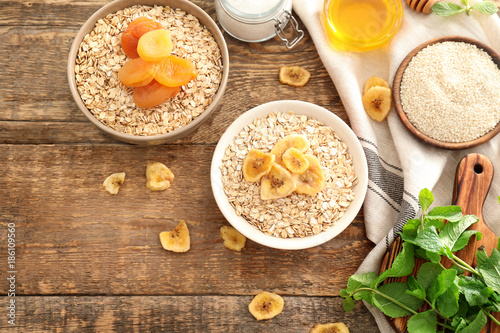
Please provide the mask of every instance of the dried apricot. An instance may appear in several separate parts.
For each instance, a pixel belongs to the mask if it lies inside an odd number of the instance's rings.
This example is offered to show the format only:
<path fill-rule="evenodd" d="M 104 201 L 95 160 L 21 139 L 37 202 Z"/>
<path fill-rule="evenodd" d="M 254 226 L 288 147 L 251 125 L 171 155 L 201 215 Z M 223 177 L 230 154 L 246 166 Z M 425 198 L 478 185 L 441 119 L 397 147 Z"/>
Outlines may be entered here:
<path fill-rule="evenodd" d="M 140 58 L 136 58 L 128 61 L 120 68 L 119 73 L 119 78 L 122 83 L 126 86 L 133 87 L 139 87 L 144 86 L 148 84 L 154 79 L 157 68 L 157 63 L 145 61 Z"/>
<path fill-rule="evenodd" d="M 123 33 L 121 38 L 122 48 L 125 54 L 129 57 L 135 59 L 135 58 L 139 58 L 139 54 L 137 52 L 137 47 L 139 39 L 137 38 L 133 35 L 131 30 L 128 30 Z"/>
<path fill-rule="evenodd" d="M 147 23 L 156 22 L 146 16 L 142 16 L 137 18 L 130 23 L 127 28 L 123 33 L 121 39 L 122 48 L 124 52 L 128 57 L 133 58 L 138 58 L 139 54 L 137 53 L 137 49 L 138 41 L 141 36 L 136 36 L 134 33 L 134 27 L 135 27 L 143 23 Z"/>
<path fill-rule="evenodd" d="M 153 21 L 146 21 L 139 23 L 132 28 L 131 30 L 133 35 L 139 39 L 141 37 L 146 33 L 152 31 L 157 30 L 162 28 L 162 26 L 159 22 Z"/>
<path fill-rule="evenodd" d="M 173 55 L 170 55 L 160 62 L 158 64 L 158 69 L 156 73 L 155 78 L 157 81 L 166 86 L 172 87 L 181 86 L 187 83 L 193 79 L 197 77 L 197 73 L 196 68 L 194 63 L 186 59 L 181 58 Z"/>
<path fill-rule="evenodd" d="M 142 108 L 151 108 L 164 103 L 165 102 L 176 95 L 180 91 L 180 87 L 167 87 L 159 83 L 155 80 L 145 86 L 134 88 L 133 99 L 136 106 Z"/>
<path fill-rule="evenodd" d="M 153 20 L 145 16 L 141 16 L 135 19 L 128 25 L 126 30 L 130 30 L 136 26 L 137 25 L 144 22 L 154 22 Z"/>
<path fill-rule="evenodd" d="M 167 57 L 171 52 L 173 47 L 169 32 L 164 29 L 159 29 L 157 30 L 149 31 L 140 37 L 137 48 L 137 52 L 142 59 L 148 61 L 159 61 Z"/>

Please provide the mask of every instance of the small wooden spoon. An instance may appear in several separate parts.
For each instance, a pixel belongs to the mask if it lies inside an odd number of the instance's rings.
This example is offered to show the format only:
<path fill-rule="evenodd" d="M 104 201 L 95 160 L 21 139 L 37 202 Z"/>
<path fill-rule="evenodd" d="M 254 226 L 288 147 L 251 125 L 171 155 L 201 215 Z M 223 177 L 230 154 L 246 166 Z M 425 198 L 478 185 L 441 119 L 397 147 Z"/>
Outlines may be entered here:
<path fill-rule="evenodd" d="M 421 13 L 428 14 L 431 12 L 431 7 L 436 3 L 440 1 L 438 0 L 406 0 L 409 6 L 416 11 Z M 498 7 L 500 8 L 500 2 L 496 0 L 491 1 Z"/>
<path fill-rule="evenodd" d="M 406 0 L 409 6 L 416 11 L 419 12 L 423 13 L 428 14 L 431 12 L 431 8 L 434 4 L 438 2 L 440 0 Z"/>

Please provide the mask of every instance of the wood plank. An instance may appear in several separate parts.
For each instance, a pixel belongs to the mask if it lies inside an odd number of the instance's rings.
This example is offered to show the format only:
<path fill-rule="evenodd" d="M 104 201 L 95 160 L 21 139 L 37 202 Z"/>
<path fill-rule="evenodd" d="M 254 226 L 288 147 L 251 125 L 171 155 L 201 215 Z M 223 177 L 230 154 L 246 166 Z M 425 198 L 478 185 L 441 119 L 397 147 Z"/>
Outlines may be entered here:
<path fill-rule="evenodd" d="M 339 289 L 344 287 L 348 276 L 354 272 L 372 247 L 365 237 L 363 218 L 361 213 L 354 223 L 335 239 L 319 247 L 300 251 L 283 251 L 267 248 L 250 241 L 241 253 L 231 252 L 223 247 L 218 228 L 228 223 L 217 208 L 210 186 L 210 166 L 214 145 L 167 145 L 151 147 L 142 147 L 126 145 L 99 145 L 95 146 L 69 145 L 1 145 L 0 150 L 1 161 L 0 172 L 0 239 L 6 239 L 7 223 L 16 223 L 16 253 L 18 276 L 18 293 L 26 295 L 51 294 L 161 295 L 192 294 L 252 294 L 259 289 L 272 289 L 287 295 L 338 295 Z M 172 229 L 182 218 L 189 224 L 193 248 L 185 254 L 170 253 L 162 249 L 158 237 L 159 232 Z M 176 177 L 171 188 L 164 192 L 151 192 L 145 188 L 145 169 L 147 161 L 161 161 L 171 168 Z M 127 177 L 117 196 L 111 196 L 101 188 L 101 184 L 110 173 L 126 171 Z M 0 243 L 0 261 L 6 262 L 6 243 Z M 0 285 L 5 287 L 7 282 L 3 280 Z"/>
<path fill-rule="evenodd" d="M 34 24 L 16 25 L 0 26 L 0 57 L 7 60 L 2 68 L 2 75 L 4 79 L 0 81 L 0 105 L 0 125 L 3 130 L 0 136 L 0 142 L 9 143 L 54 143 L 115 142 L 94 128 L 76 106 L 69 91 L 66 75 L 67 56 L 72 42 L 81 24 L 74 26 L 67 26 L 41 17 L 44 23 Z M 314 103 L 327 108 L 348 122 L 347 116 L 333 84 L 321 62 L 311 39 L 306 31 L 306 37 L 292 51 L 288 50 L 275 38 L 267 42 L 252 44 L 240 42 L 226 34 L 230 55 L 230 74 L 226 93 L 218 110 L 210 119 L 210 128 L 203 127 L 190 137 L 187 142 L 215 142 L 231 122 L 248 109 L 270 101 L 282 99 L 298 99 Z M 95 5 L 102 2 L 79 2 L 71 4 L 72 10 L 68 9 L 65 1 L 56 1 L 49 4 L 42 2 L 31 2 L 32 7 L 43 6 L 42 12 L 50 11 L 49 18 L 64 13 L 62 18 L 69 22 L 78 22 L 82 19 L 74 18 L 75 13 L 85 12 L 82 7 L 91 7 L 93 12 Z M 297 88 L 279 84 L 278 71 L 280 66 L 296 64 L 306 67 L 312 74 L 311 80 L 305 87 Z M 14 17 L 24 10 L 23 14 L 30 11 L 29 3 L 13 1 L 8 5 L 1 3 L 0 10 L 1 17 Z M 203 8 L 213 9 L 213 2 L 199 1 Z"/>
<path fill-rule="evenodd" d="M 247 307 L 253 296 L 147 296 L 125 297 L 86 296 L 52 297 L 16 297 L 16 332 L 22 332 L 128 332 L 262 332 L 309 332 L 316 324 L 342 321 L 348 326 L 351 332 L 379 333 L 374 320 L 365 307 L 358 303 L 353 311 L 346 314 L 342 308 L 342 299 L 338 297 L 304 297 L 284 296 L 285 305 L 282 313 L 270 320 L 258 321 L 250 314 Z M 13 331 L 3 315 L 0 321 L 0 330 L 9 332 Z M 8 299 L 2 296 L 0 302 L 4 310 Z"/>

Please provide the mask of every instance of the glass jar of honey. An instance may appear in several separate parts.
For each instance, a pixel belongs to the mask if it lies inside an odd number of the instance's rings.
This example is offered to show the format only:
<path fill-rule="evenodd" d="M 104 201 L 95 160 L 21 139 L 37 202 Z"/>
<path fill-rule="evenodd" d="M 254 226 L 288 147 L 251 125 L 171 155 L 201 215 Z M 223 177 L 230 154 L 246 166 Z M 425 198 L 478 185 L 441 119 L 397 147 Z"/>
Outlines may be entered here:
<path fill-rule="evenodd" d="M 323 15 L 325 28 L 330 41 L 334 48 L 342 50 L 361 51 L 366 51 L 375 49 L 383 46 L 388 43 L 398 30 L 401 24 L 403 17 L 403 7 L 400 0 L 325 0 Z"/>

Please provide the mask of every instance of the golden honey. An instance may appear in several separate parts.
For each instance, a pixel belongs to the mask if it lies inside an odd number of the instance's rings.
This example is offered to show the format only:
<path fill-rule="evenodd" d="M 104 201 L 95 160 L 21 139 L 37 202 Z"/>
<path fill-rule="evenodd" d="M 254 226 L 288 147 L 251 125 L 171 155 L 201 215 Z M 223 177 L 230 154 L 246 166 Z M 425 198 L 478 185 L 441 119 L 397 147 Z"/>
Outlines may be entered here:
<path fill-rule="evenodd" d="M 397 0 L 326 0 L 324 7 L 324 24 L 330 40 L 334 47 L 342 50 L 365 51 L 375 49 L 388 43 L 397 31 L 401 23 L 403 16 L 403 8 L 401 2 Z"/>

